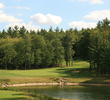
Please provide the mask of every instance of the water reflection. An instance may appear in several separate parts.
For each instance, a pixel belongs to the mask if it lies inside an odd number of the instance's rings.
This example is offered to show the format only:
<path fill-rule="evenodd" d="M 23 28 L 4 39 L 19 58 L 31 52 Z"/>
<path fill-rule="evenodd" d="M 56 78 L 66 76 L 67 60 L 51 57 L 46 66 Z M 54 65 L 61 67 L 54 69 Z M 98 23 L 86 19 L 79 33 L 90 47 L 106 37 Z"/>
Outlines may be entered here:
<path fill-rule="evenodd" d="M 73 99 L 78 100 L 110 100 L 110 87 L 94 86 L 67 86 L 63 87 L 57 86 L 38 86 L 34 87 L 23 87 L 20 89 L 25 90 L 29 92 L 34 92 L 40 94 L 47 95 L 58 98 L 70 99 L 75 100 Z"/>

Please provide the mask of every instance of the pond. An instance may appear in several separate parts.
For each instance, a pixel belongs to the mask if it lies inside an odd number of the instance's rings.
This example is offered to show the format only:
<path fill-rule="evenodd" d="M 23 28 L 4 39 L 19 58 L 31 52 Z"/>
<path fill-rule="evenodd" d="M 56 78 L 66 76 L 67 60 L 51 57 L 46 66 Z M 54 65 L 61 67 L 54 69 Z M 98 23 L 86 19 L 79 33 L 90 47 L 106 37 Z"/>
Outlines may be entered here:
<path fill-rule="evenodd" d="M 58 98 L 61 98 L 75 100 L 110 100 L 110 87 L 102 86 L 63 86 L 65 87 L 57 86 L 38 86 L 34 87 L 22 87 L 19 89 L 24 90 L 28 92 L 35 92 L 37 94 L 41 94 L 50 96 Z"/>

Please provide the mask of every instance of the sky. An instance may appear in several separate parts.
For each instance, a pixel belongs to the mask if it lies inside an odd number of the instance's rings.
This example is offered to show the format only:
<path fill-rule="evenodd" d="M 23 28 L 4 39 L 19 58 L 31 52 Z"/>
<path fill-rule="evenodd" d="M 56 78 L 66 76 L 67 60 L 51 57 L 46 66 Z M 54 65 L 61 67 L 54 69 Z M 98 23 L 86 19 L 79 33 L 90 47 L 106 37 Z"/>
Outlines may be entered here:
<path fill-rule="evenodd" d="M 95 28 L 99 20 L 101 20 L 101 21 L 107 17 L 109 20 L 110 18 L 110 0 L 0 0 L 0 31 L 4 30 L 3 29 L 7 30 L 10 27 L 14 27 L 16 24 L 19 28 L 20 27 L 24 26 L 27 30 L 33 30 L 37 31 L 39 29 L 44 29 L 49 30 L 49 29 L 51 26 L 54 30 L 57 26 L 58 27 L 61 29 L 66 30 L 72 28 L 76 28 L 79 30 L 83 28 Z"/>

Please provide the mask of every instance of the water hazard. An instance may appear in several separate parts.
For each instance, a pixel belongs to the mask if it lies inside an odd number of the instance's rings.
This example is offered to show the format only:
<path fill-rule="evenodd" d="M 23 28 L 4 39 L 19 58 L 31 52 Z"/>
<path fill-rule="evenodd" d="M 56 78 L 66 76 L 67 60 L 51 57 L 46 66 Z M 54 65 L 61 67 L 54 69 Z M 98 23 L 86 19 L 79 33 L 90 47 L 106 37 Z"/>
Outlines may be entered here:
<path fill-rule="evenodd" d="M 35 92 L 36 94 L 40 94 L 47 95 L 58 98 L 61 98 L 75 100 L 110 100 L 110 87 L 102 86 L 63 86 L 65 87 L 57 86 L 38 86 L 34 87 L 21 87 L 21 89 L 26 91 L 29 92 Z"/>

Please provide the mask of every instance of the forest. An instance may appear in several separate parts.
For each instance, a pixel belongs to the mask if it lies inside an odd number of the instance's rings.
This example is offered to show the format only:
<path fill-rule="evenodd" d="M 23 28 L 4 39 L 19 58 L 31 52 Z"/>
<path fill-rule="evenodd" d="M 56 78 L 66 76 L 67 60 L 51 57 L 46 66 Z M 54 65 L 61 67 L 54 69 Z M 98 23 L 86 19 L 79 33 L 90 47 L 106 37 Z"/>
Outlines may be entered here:
<path fill-rule="evenodd" d="M 90 71 L 94 69 L 97 73 L 97 76 L 99 73 L 103 74 L 110 73 L 110 56 L 109 58 L 110 52 L 110 21 L 106 18 L 101 21 L 98 21 L 97 26 L 96 28 L 88 29 L 90 28 L 85 29 L 83 28 L 80 30 L 76 29 L 78 28 L 73 29 L 71 28 L 65 31 L 56 27 L 56 29 L 52 29 L 52 26 L 48 31 L 44 29 L 42 29 L 37 31 L 37 32 L 33 30 L 28 31 L 23 25 L 20 29 L 18 26 L 13 27 L 15 28 L 9 27 L 6 32 L 3 28 L 3 30 L 0 34 L 0 69 L 30 69 L 47 68 L 52 67 L 61 66 L 63 61 L 65 60 L 66 62 L 66 66 L 71 66 L 74 57 L 79 57 L 86 61 L 90 63 Z"/>

